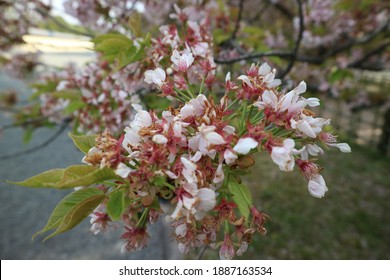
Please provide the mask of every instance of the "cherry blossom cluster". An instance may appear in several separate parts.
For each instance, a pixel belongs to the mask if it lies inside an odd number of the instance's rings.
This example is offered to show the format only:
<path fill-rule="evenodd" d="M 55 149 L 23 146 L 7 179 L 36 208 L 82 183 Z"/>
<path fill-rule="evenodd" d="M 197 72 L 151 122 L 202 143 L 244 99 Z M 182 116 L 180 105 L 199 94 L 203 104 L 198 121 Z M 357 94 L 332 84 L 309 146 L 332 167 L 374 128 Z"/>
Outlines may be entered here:
<path fill-rule="evenodd" d="M 47 83 L 55 81 L 57 86 L 54 92 L 41 95 L 41 106 L 43 115 L 58 123 L 67 116 L 74 118 L 77 122 L 79 132 L 96 133 L 108 128 L 114 135 L 125 127 L 123 126 L 128 123 L 132 114 L 129 108 L 132 103 L 142 103 L 142 97 L 138 93 L 151 91 L 165 79 L 166 73 L 159 70 L 146 70 L 172 60 L 173 64 L 168 70 L 173 77 L 170 83 L 164 83 L 162 94 L 166 96 L 176 96 L 175 87 L 182 90 L 187 89 L 187 82 L 194 83 L 199 83 L 203 80 L 205 86 L 210 87 L 214 84 L 216 65 L 213 60 L 212 41 L 207 18 L 199 22 L 190 21 L 187 10 L 182 10 L 176 7 L 176 13 L 172 14 L 172 18 L 178 19 L 182 25 L 165 25 L 160 27 L 160 35 L 156 39 L 152 39 L 151 44 L 145 51 L 148 59 L 142 62 L 138 61 L 132 63 L 121 69 L 114 71 L 114 66 L 102 60 L 98 63 L 91 63 L 82 69 L 75 69 L 59 73 L 54 71 L 51 78 L 49 74 L 44 77 Z M 81 99 L 72 112 L 65 110 L 70 104 L 71 100 L 55 93 L 66 90 L 74 90 L 81 94 Z M 161 75 L 152 75 L 153 72 Z M 144 72 L 147 77 L 143 79 Z M 171 58 L 172 50 L 174 54 Z"/>
<path fill-rule="evenodd" d="M 154 222 L 162 214 L 171 222 L 180 252 L 186 253 L 190 250 L 205 245 L 218 250 L 223 260 L 245 253 L 254 233 L 266 234 L 264 224 L 269 217 L 252 204 L 239 204 L 234 198 L 234 188 L 244 188 L 239 179 L 241 173 L 254 163 L 253 152 L 266 151 L 281 171 L 292 171 L 296 165 L 308 182 L 308 192 L 315 197 L 323 197 L 328 189 L 320 173 L 322 168 L 314 162 L 314 158 L 324 153 L 319 144 L 337 148 L 344 152 L 350 152 L 349 144 L 337 142 L 336 136 L 323 130 L 331 121 L 318 117 L 308 108 L 320 105 L 318 98 L 306 98 L 301 95 L 307 90 L 304 81 L 292 90 L 287 92 L 279 90 L 281 81 L 275 78 L 276 71 L 267 64 L 253 65 L 242 75 L 232 80 L 230 72 L 226 75 L 224 96 L 217 103 L 212 96 L 213 85 L 219 84 L 215 78 L 207 87 L 203 86 L 208 76 L 203 75 L 203 82 L 189 82 L 195 66 L 193 49 L 187 49 L 181 52 L 175 49 L 170 56 L 171 64 L 165 69 L 159 67 L 145 72 L 145 81 L 155 85 L 163 95 L 169 95 L 176 99 L 179 105 L 158 113 L 145 110 L 138 104 L 131 105 L 137 113 L 118 140 L 106 132 L 97 137 L 97 144 L 84 157 L 83 162 L 94 166 L 110 168 L 121 178 L 115 187 L 105 186 L 108 193 L 124 188 L 130 200 L 128 208 L 121 217 L 125 227 L 123 250 L 139 250 L 147 246 L 149 236 L 147 228 L 149 222 Z M 92 230 L 95 234 L 112 224 L 103 202 L 92 215 Z M 161 201 L 169 201 L 174 208 L 162 210 Z"/>
<path fill-rule="evenodd" d="M 125 124 L 130 121 L 133 113 L 129 108 L 133 102 L 139 103 L 139 97 L 133 92 L 125 91 L 122 85 L 116 82 L 110 73 L 110 65 L 104 62 L 99 64 L 95 63 L 90 63 L 82 69 L 69 68 L 68 70 L 50 73 L 45 75 L 46 83 L 56 83 L 55 91 L 40 95 L 41 107 L 41 111 L 42 115 L 47 117 L 51 122 L 59 123 L 68 117 L 74 119 L 75 124 L 77 131 L 87 133 L 97 133 L 107 128 L 114 133 L 116 133 L 124 128 Z"/>
<path fill-rule="evenodd" d="M 23 43 L 22 36 L 28 33 L 28 29 L 36 24 L 38 20 L 44 18 L 44 13 L 48 13 L 51 9 L 51 6 L 39 0 L 20 0 L 16 1 L 10 0 L 2 0 L 0 3 L 0 17 L 2 24 L 0 28 L 0 51 L 6 51 L 16 44 L 20 44 Z"/>
<path fill-rule="evenodd" d="M 4 71 L 10 76 L 18 79 L 22 79 L 32 74 L 35 69 L 39 64 L 39 53 L 17 53 L 15 54 L 14 54 L 3 63 Z"/>

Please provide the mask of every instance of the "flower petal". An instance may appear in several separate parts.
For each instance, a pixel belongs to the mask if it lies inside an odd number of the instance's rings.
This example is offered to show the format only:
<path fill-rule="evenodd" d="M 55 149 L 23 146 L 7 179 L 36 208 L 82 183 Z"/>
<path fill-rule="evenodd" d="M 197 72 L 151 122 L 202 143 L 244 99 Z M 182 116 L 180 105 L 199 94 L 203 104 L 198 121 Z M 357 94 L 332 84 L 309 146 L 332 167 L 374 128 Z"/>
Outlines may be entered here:
<path fill-rule="evenodd" d="M 238 153 L 241 154 L 248 154 L 250 151 L 258 146 L 258 142 L 252 138 L 250 137 L 246 137 L 244 138 L 240 138 L 237 143 L 234 147 L 233 150 Z"/>

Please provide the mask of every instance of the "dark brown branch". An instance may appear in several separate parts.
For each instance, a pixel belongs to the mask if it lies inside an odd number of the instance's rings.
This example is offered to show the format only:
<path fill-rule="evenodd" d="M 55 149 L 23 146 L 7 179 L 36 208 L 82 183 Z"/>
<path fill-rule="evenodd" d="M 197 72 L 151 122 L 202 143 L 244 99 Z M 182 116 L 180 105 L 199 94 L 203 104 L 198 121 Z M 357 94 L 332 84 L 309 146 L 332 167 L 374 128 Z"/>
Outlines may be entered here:
<path fill-rule="evenodd" d="M 260 58 L 265 57 L 278 57 L 286 59 L 290 59 L 294 54 L 290 52 L 282 51 L 269 51 L 267 52 L 255 53 L 251 53 L 247 54 L 237 57 L 233 58 L 221 59 L 215 58 L 215 62 L 219 64 L 231 64 L 244 60 L 248 60 Z"/>
<path fill-rule="evenodd" d="M 237 17 L 235 24 L 235 27 L 233 32 L 231 36 L 231 40 L 235 40 L 240 27 L 240 23 L 242 19 L 242 17 L 244 6 L 244 0 L 240 0 L 239 5 L 239 9 Z"/>
<path fill-rule="evenodd" d="M 22 122 L 18 122 L 6 125 L 0 127 L 0 131 L 2 131 L 7 129 L 19 127 L 23 127 L 29 125 L 38 125 L 42 123 L 43 122 L 48 120 L 48 117 L 44 116 L 42 117 L 40 117 L 28 120 Z"/>
<path fill-rule="evenodd" d="M 91 33 L 87 32 L 83 32 L 79 30 L 72 28 L 69 26 L 64 24 L 55 17 L 51 15 L 46 11 L 39 8 L 36 8 L 35 10 L 44 17 L 49 19 L 53 21 L 57 26 L 71 33 L 83 36 L 91 37 L 95 36 Z"/>
<path fill-rule="evenodd" d="M 291 70 L 294 65 L 297 58 L 300 45 L 303 37 L 304 27 L 304 23 L 303 6 L 301 2 L 301 0 L 297 0 L 299 19 L 299 27 L 298 36 L 294 47 L 293 54 L 290 61 L 288 65 L 278 77 L 278 78 L 283 79 Z"/>
<path fill-rule="evenodd" d="M 288 8 L 284 7 L 280 2 L 276 2 L 269 0 L 267 0 L 267 3 L 271 4 L 273 6 L 287 18 L 291 19 L 292 17 L 293 19 L 293 15 Z"/>
<path fill-rule="evenodd" d="M 68 126 L 68 122 L 64 122 L 56 133 L 52 135 L 52 136 L 42 143 L 29 149 L 11 154 L 0 156 L 0 161 L 4 161 L 9 159 L 14 158 L 25 155 L 31 153 L 35 152 L 46 147 L 62 134 Z"/>
<path fill-rule="evenodd" d="M 350 49 L 356 45 L 363 45 L 369 43 L 382 33 L 386 31 L 389 28 L 390 22 L 389 20 L 388 22 L 375 30 L 371 33 L 367 34 L 359 39 L 351 39 L 346 43 L 340 46 L 333 49 L 329 52 L 323 55 L 318 57 L 303 55 L 295 55 L 294 52 L 288 51 L 272 51 L 256 53 L 250 53 L 246 54 L 233 58 L 224 59 L 220 59 L 216 58 L 215 62 L 219 64 L 232 64 L 240 61 L 247 60 L 256 59 L 264 57 L 278 57 L 284 59 L 291 59 L 294 55 L 296 61 L 305 62 L 311 64 L 320 65 L 324 63 L 327 59 L 336 55 L 342 52 Z"/>
<path fill-rule="evenodd" d="M 365 60 L 366 61 L 373 56 L 381 53 L 385 51 L 390 45 L 390 41 L 381 45 L 367 53 L 361 58 L 353 62 L 349 63 L 347 67 L 350 68 L 362 68 L 364 64 Z M 380 67 L 379 69 L 376 65 L 375 69 L 371 69 L 373 70 L 377 69 L 378 70 L 382 70 Z"/>

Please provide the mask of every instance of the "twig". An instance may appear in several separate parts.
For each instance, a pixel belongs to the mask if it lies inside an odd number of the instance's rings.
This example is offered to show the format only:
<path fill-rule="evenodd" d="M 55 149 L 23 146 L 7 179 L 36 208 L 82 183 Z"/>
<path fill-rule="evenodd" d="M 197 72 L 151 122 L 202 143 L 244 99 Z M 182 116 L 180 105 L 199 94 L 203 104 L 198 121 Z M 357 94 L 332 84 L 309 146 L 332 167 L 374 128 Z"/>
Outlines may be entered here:
<path fill-rule="evenodd" d="M 364 63 L 366 61 L 371 57 L 384 51 L 390 46 L 390 41 L 381 45 L 367 53 L 361 58 L 355 61 L 348 64 L 347 67 L 350 68 L 362 68 L 362 66 Z M 377 67 L 374 69 L 370 69 L 373 70 L 382 70 L 382 69 Z"/>
<path fill-rule="evenodd" d="M 240 27 L 240 24 L 242 17 L 244 5 L 244 0 L 240 0 L 239 5 L 239 10 L 235 24 L 235 27 L 233 32 L 231 36 L 231 40 L 235 40 Z"/>
<path fill-rule="evenodd" d="M 70 32 L 74 34 L 76 34 L 89 37 L 93 37 L 93 34 L 89 32 L 83 32 L 79 30 L 73 28 L 69 26 L 64 24 L 55 17 L 51 15 L 45 11 L 39 8 L 34 9 L 40 14 L 43 16 L 48 18 L 54 22 L 57 26 Z"/>
<path fill-rule="evenodd" d="M 249 60 L 264 57 L 278 57 L 287 59 L 291 58 L 294 54 L 292 52 L 280 51 L 267 51 L 269 52 L 251 53 L 232 58 L 222 59 L 215 58 L 215 62 L 219 64 L 231 64 L 244 60 Z"/>
<path fill-rule="evenodd" d="M 290 19 L 293 17 L 293 14 L 285 7 L 279 2 L 268 0 L 267 1 L 267 3 L 271 4 L 273 6 L 279 11 L 286 17 Z"/>
<path fill-rule="evenodd" d="M 41 116 L 43 117 L 40 117 L 28 120 L 22 122 L 18 122 L 1 126 L 0 129 L 0 131 L 2 131 L 6 129 L 13 128 L 21 126 L 22 127 L 26 125 L 32 125 L 41 123 L 42 121 L 46 121 L 48 118 L 45 116 Z"/>
<path fill-rule="evenodd" d="M 388 29 L 390 25 L 390 20 L 385 24 L 384 24 L 372 32 L 361 38 L 357 39 L 351 39 L 346 43 L 338 47 L 333 48 L 327 53 L 321 56 L 316 56 L 298 55 L 293 52 L 289 51 L 271 51 L 255 53 L 248 53 L 234 58 L 230 58 L 224 59 L 215 58 L 215 62 L 219 64 L 232 64 L 240 61 L 247 60 L 255 59 L 265 57 L 278 57 L 282 59 L 290 59 L 295 56 L 295 61 L 306 62 L 310 64 L 320 65 L 324 63 L 328 58 L 335 56 L 341 52 L 346 51 L 350 49 L 356 45 L 363 45 L 369 43 L 382 33 Z M 296 48 L 298 41 L 298 39 L 295 46 L 295 50 Z M 337 43 L 333 44 L 337 46 Z"/>
<path fill-rule="evenodd" d="M 301 0 L 296 0 L 298 5 L 299 21 L 299 29 L 298 38 L 297 38 L 293 52 L 293 55 L 288 65 L 285 69 L 279 76 L 280 79 L 283 79 L 291 70 L 294 64 L 297 59 L 298 53 L 304 30 L 304 23 L 303 6 L 301 2 Z"/>
<path fill-rule="evenodd" d="M 29 149 L 11 154 L 1 156 L 0 159 L 0 161 L 4 161 L 10 159 L 10 158 L 14 158 L 25 155 L 31 153 L 35 152 L 46 147 L 58 137 L 63 133 L 68 126 L 68 123 L 66 122 L 62 124 L 58 131 L 45 141 L 42 143 L 36 146 Z"/>

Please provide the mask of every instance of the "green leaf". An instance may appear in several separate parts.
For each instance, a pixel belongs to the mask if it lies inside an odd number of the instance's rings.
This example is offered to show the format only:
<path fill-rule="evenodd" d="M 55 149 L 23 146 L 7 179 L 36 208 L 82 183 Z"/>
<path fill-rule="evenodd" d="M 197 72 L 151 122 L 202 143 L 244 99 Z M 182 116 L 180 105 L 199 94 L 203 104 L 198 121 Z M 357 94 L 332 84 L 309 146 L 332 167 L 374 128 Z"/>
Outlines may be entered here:
<path fill-rule="evenodd" d="M 140 13 L 136 12 L 135 11 L 129 19 L 129 26 L 132 33 L 136 38 L 138 38 L 142 36 L 142 16 Z"/>
<path fill-rule="evenodd" d="M 156 109 L 160 109 L 163 110 L 168 107 L 169 107 L 170 103 L 171 103 L 167 98 L 158 96 L 154 94 L 149 94 L 144 96 L 144 101 L 148 108 L 156 110 Z"/>
<path fill-rule="evenodd" d="M 29 127 L 29 128 L 26 129 L 23 135 L 23 142 L 24 144 L 28 144 L 31 140 L 34 132 L 34 129 L 33 129 Z"/>
<path fill-rule="evenodd" d="M 119 178 L 114 172 L 114 171 L 108 168 L 100 168 L 88 165 L 75 165 L 69 167 L 65 170 L 64 175 L 60 182 L 56 183 L 56 188 L 62 189 L 71 188 L 79 186 L 87 186 L 107 180 Z"/>
<path fill-rule="evenodd" d="M 234 179 L 230 181 L 229 181 L 228 185 L 230 192 L 233 196 L 233 201 L 236 203 L 241 214 L 248 220 L 250 212 L 249 210 L 250 208 L 253 204 L 252 196 L 248 187 L 242 184 L 240 184 Z"/>
<path fill-rule="evenodd" d="M 125 204 L 124 201 L 125 195 L 125 191 L 126 190 L 122 189 L 120 190 L 116 190 L 109 195 L 109 199 L 108 199 L 106 207 L 107 207 L 107 212 L 109 216 L 110 216 L 113 221 L 118 220 L 121 216 L 124 209 Z"/>
<path fill-rule="evenodd" d="M 51 169 L 53 170 L 49 170 L 42 173 L 29 178 L 23 181 L 17 182 L 7 181 L 8 183 L 27 187 L 34 188 L 55 188 L 55 186 L 62 178 L 64 174 L 65 170 L 66 169 Z"/>
<path fill-rule="evenodd" d="M 329 76 L 329 82 L 332 83 L 345 79 L 353 77 L 353 75 L 351 71 L 347 69 L 343 69 L 333 68 Z"/>
<path fill-rule="evenodd" d="M 64 109 L 64 113 L 69 114 L 70 114 L 76 111 L 85 107 L 86 105 L 86 103 L 81 101 L 71 101 Z"/>
<path fill-rule="evenodd" d="M 46 232 L 50 230 L 58 227 L 61 223 L 66 214 L 75 206 L 90 197 L 105 194 L 101 190 L 94 188 L 85 188 L 87 189 L 82 189 L 71 193 L 62 199 L 58 205 L 55 208 L 50 216 L 48 221 L 44 228 L 40 231 L 34 234 L 33 239 L 38 235 Z"/>
<path fill-rule="evenodd" d="M 107 60 L 110 62 L 114 62 L 122 51 L 131 48 L 133 45 L 133 41 L 126 36 L 121 34 L 109 33 L 111 34 L 107 34 L 99 36 L 92 41 L 95 43 L 95 50 L 103 53 L 103 59 Z"/>
<path fill-rule="evenodd" d="M 69 132 L 68 134 L 69 136 L 72 140 L 79 150 L 85 154 L 87 154 L 90 149 L 95 146 L 96 142 L 96 140 L 95 140 L 97 135 L 76 135 Z"/>
<path fill-rule="evenodd" d="M 58 81 L 49 81 L 45 84 L 34 84 L 30 86 L 34 89 L 35 89 L 35 91 L 29 98 L 29 100 L 35 100 L 39 95 L 53 92 L 56 90 L 58 83 Z"/>
<path fill-rule="evenodd" d="M 47 171 L 42 173 L 20 182 L 12 182 L 8 181 L 9 183 L 22 186 L 34 188 L 49 188 L 64 189 L 76 187 L 81 186 L 87 186 L 108 180 L 117 179 L 118 177 L 113 170 L 106 168 L 100 168 L 92 166 L 86 165 L 75 165 L 69 167 L 65 169 L 55 169 Z"/>
<path fill-rule="evenodd" d="M 44 241 L 59 234 L 69 230 L 73 228 L 86 218 L 90 214 L 91 214 L 96 207 L 101 204 L 106 197 L 103 193 L 99 195 L 94 195 L 87 198 L 71 208 L 62 219 L 60 225 L 58 226 L 56 231 L 45 238 Z"/>
<path fill-rule="evenodd" d="M 82 100 L 82 96 L 79 91 L 75 90 L 62 90 L 60 91 L 56 91 L 51 94 L 53 97 L 65 99 L 76 101 L 80 101 Z"/>

